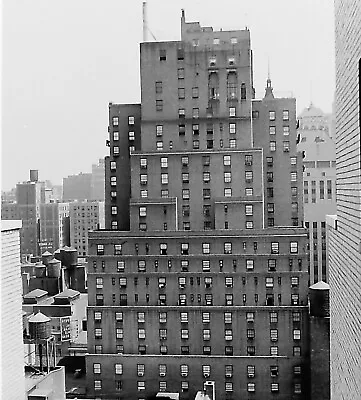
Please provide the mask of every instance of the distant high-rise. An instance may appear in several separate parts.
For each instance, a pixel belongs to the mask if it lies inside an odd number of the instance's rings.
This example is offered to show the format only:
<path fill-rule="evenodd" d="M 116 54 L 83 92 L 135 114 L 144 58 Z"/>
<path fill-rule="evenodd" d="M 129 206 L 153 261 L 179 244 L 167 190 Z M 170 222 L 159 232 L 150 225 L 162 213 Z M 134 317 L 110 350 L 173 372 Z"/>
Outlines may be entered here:
<path fill-rule="evenodd" d="M 104 202 L 92 201 L 83 201 L 81 202 L 74 202 L 70 203 L 69 211 L 70 221 L 70 245 L 77 250 L 79 256 L 88 256 L 88 232 L 92 230 L 104 229 L 105 225 L 104 208 Z"/>
<path fill-rule="evenodd" d="M 303 110 L 298 118 L 299 122 L 298 137 L 299 142 L 297 146 L 298 150 L 304 152 L 303 164 L 304 168 L 303 177 L 303 193 L 305 226 L 309 231 L 309 262 L 310 284 L 314 284 L 321 280 L 327 283 L 329 277 L 326 246 L 326 215 L 336 213 L 336 167 L 335 144 L 333 139 L 329 136 L 330 132 L 331 118 L 320 109 L 316 107 L 311 103 L 310 106 Z"/>
<path fill-rule="evenodd" d="M 336 130 L 335 134 L 336 150 L 336 192 L 337 214 L 328 216 L 328 242 L 331 300 L 331 400 L 352 400 L 361 398 L 361 344 L 360 340 L 361 324 L 361 142 L 360 131 L 361 115 L 360 104 L 361 48 L 361 2 L 357 0 L 335 0 L 335 36 L 336 58 Z"/>
<path fill-rule="evenodd" d="M 91 196 L 90 200 L 103 201 L 104 203 L 105 197 L 105 166 L 104 159 L 99 159 L 98 164 L 93 164 L 92 166 L 91 189 Z"/>
<path fill-rule="evenodd" d="M 2 221 L 1 222 L 1 347 L 1 390 L 0 395 L 1 399 L 24 399 L 25 395 L 24 352 L 23 348 L 22 303 L 22 284 L 20 262 L 20 237 L 21 221 Z"/>
<path fill-rule="evenodd" d="M 67 202 L 76 200 L 80 201 L 91 200 L 91 189 L 92 173 L 81 173 L 76 175 L 71 175 L 63 179 L 63 201 Z"/>
<path fill-rule="evenodd" d="M 254 100 L 250 30 L 215 31 L 196 22 L 186 22 L 183 11 L 181 22 L 182 40 L 170 42 L 143 42 L 140 47 L 141 69 L 141 104 L 109 104 L 109 138 L 110 154 L 106 161 L 106 206 L 107 230 L 90 233 L 88 260 L 88 352 L 86 356 L 89 396 L 103 398 L 150 398 L 158 392 L 178 392 L 181 399 L 192 399 L 208 380 L 216 382 L 216 398 L 260 398 L 309 399 L 308 277 L 306 258 L 306 231 L 303 227 L 302 188 L 302 155 L 296 150 L 296 102 L 294 98 L 275 98 L 268 78 L 265 98 Z"/>

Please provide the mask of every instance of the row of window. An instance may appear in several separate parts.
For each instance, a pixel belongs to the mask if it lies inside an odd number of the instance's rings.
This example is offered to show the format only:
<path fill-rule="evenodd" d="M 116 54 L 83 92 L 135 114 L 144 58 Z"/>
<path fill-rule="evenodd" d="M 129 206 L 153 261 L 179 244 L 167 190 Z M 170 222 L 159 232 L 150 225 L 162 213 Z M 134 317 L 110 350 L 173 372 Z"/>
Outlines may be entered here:
<path fill-rule="evenodd" d="M 179 367 L 179 372 L 181 377 L 188 377 L 190 374 L 190 366 L 186 364 L 181 364 Z M 233 364 L 229 364 L 224 366 L 224 378 L 232 378 L 234 374 Z M 256 365 L 247 365 L 246 370 L 247 378 L 254 378 L 257 376 L 256 371 Z M 270 377 L 275 378 L 279 376 L 280 372 L 280 367 L 277 365 L 271 365 L 269 369 Z M 136 374 L 138 377 L 142 377 L 146 375 L 146 368 L 145 364 L 137 364 Z M 211 365 L 202 365 L 201 370 L 203 377 L 207 378 L 211 376 Z M 167 374 L 167 364 L 158 364 L 158 373 L 160 377 L 165 377 Z M 123 375 L 123 364 L 117 363 L 114 366 L 114 375 Z M 93 363 L 93 373 L 97 375 L 102 373 L 101 363 Z M 298 365 L 293 367 L 293 373 L 294 377 L 299 377 L 302 373 L 302 369 L 300 365 Z M 150 370 L 151 372 L 155 371 L 153 365 Z M 192 374 L 197 373 L 197 371 L 192 370 Z"/>
<path fill-rule="evenodd" d="M 193 286 L 194 282 L 196 281 L 198 286 L 201 284 L 201 277 L 196 277 L 196 280 L 192 277 L 188 278 L 184 276 L 185 277 L 178 277 L 178 285 L 179 289 L 184 289 L 187 285 L 187 280 L 189 285 Z M 224 277 L 224 284 L 226 288 L 234 288 L 234 277 Z M 266 288 L 273 288 L 275 279 L 272 277 L 265 277 L 264 283 Z M 213 277 L 204 277 L 204 287 L 208 289 L 212 288 L 213 284 Z M 166 287 L 167 280 L 166 277 L 158 277 L 158 287 L 161 289 Z M 96 289 L 103 289 L 104 285 L 104 279 L 101 277 L 96 277 Z M 299 277 L 294 276 L 290 278 L 291 287 L 295 288 L 299 286 Z M 126 288 L 128 281 L 126 277 L 118 278 L 120 288 Z M 181 262 L 182 272 L 187 272 L 189 265 L 187 259 L 186 262 Z M 144 272 L 145 268 L 145 261 L 142 260 L 142 267 L 138 262 L 138 272 Z M 134 285 L 137 286 L 139 277 L 134 278 Z M 282 278 L 278 276 L 278 285 L 282 285 Z M 258 285 L 258 277 L 254 277 L 254 281 L 255 285 Z M 112 285 L 116 285 L 116 279 L 115 276 L 112 280 Z M 149 277 L 147 277 L 145 281 L 147 287 L 149 284 Z M 253 269 L 253 262 L 252 264 L 252 271 Z"/>
<path fill-rule="evenodd" d="M 269 314 L 269 324 L 277 324 L 279 319 L 278 312 L 276 311 L 270 311 Z M 203 324 L 207 324 L 211 323 L 211 312 L 201 312 L 201 321 Z M 223 312 L 224 324 L 231 324 L 233 320 L 234 313 L 230 312 Z M 255 312 L 246 312 L 244 316 L 247 323 L 252 325 L 255 321 Z M 293 323 L 299 323 L 301 320 L 301 313 L 298 311 L 292 311 L 290 314 Z M 179 313 L 179 320 L 182 324 L 185 323 L 189 323 L 189 313 L 183 311 Z M 159 324 L 167 323 L 168 316 L 168 312 L 158 312 Z M 146 312 L 137 312 L 137 319 L 138 323 L 146 323 Z M 102 311 L 94 311 L 94 320 L 97 324 L 102 322 Z M 115 321 L 120 323 L 124 321 L 124 316 L 123 312 L 115 312 Z"/>
<path fill-rule="evenodd" d="M 113 116 L 112 119 L 112 125 L 115 126 L 119 126 L 119 117 L 115 116 Z M 134 125 L 135 123 L 135 117 L 133 116 L 128 116 L 128 125 Z"/>
<path fill-rule="evenodd" d="M 224 389 L 226 393 L 231 393 L 234 391 L 234 387 L 233 382 L 225 382 Z M 279 393 L 279 383 L 274 382 L 270 384 L 270 393 Z M 256 392 L 256 384 L 252 382 L 247 382 L 247 391 L 251 393 Z M 169 387 L 167 390 L 167 381 L 159 381 L 159 391 L 162 392 L 169 390 Z M 94 382 L 94 391 L 102 390 L 102 380 L 96 379 Z M 181 392 L 188 392 L 189 388 L 189 381 L 182 381 L 180 387 L 181 385 Z M 294 383 L 294 388 L 293 390 L 295 394 L 302 394 L 301 383 Z M 145 381 L 137 381 L 137 390 L 140 392 L 146 389 Z M 119 380 L 115 380 L 115 390 L 122 390 L 124 384 Z M 209 373 L 204 373 L 204 376 L 209 376 Z M 262 392 L 264 392 L 264 388 L 262 386 Z M 146 400 L 144 399 L 140 398 L 137 400 Z M 173 391 L 173 385 L 172 388 Z"/>
<path fill-rule="evenodd" d="M 190 251 L 190 243 L 180 243 L 180 249 L 179 254 L 184 255 L 197 254 Z M 289 252 L 292 254 L 298 254 L 298 241 L 289 241 Z M 280 254 L 279 242 L 270 242 L 270 254 Z M 224 254 L 232 254 L 232 250 L 233 242 L 224 242 L 223 245 Z M 123 255 L 123 244 L 114 244 L 113 247 L 114 251 L 114 255 Z M 160 243 L 159 246 L 160 255 L 168 255 L 168 243 Z M 211 254 L 211 243 L 202 243 L 202 254 Z M 105 248 L 104 244 L 97 244 L 97 255 L 105 255 Z"/>
<path fill-rule="evenodd" d="M 224 351 L 224 355 L 228 356 L 239 355 L 244 355 L 242 354 L 235 354 L 233 346 L 225 346 Z M 246 353 L 247 356 L 256 356 L 256 346 L 247 346 Z M 279 356 L 279 350 L 278 346 L 270 346 L 269 356 Z M 142 355 L 147 354 L 147 345 L 143 344 L 138 345 L 138 354 Z M 212 347 L 208 345 L 202 347 L 202 355 L 212 355 Z M 190 350 L 188 345 L 182 345 L 180 348 L 180 354 L 187 355 L 191 354 Z M 293 346 L 293 351 L 292 353 L 294 357 L 301 357 L 301 346 Z M 159 346 L 159 352 L 162 356 L 168 354 L 168 349 L 167 345 L 163 344 Z M 94 348 L 95 354 L 102 354 L 102 345 L 95 345 Z M 124 354 L 124 345 L 117 345 L 116 348 L 117 354 Z M 265 354 L 258 354 L 262 356 L 265 356 Z M 97 338 L 101 339 L 101 336 L 98 336 Z"/>
<path fill-rule="evenodd" d="M 233 341 L 233 329 L 225 329 L 224 334 L 224 341 Z M 246 330 L 246 336 L 247 340 L 254 340 L 256 335 L 256 330 L 251 328 Z M 190 333 L 188 329 L 180 329 L 180 336 L 182 340 L 190 340 Z M 279 339 L 278 333 L 278 329 L 270 329 L 270 341 L 275 342 Z M 115 336 L 117 340 L 124 340 L 124 332 L 123 328 L 116 328 L 115 332 Z M 211 341 L 211 329 L 203 329 L 202 333 L 203 335 L 203 341 Z M 159 329 L 159 340 L 167 340 L 168 334 L 168 329 Z M 294 341 L 301 340 L 301 329 L 294 329 L 292 337 Z M 146 339 L 146 329 L 142 328 L 138 328 L 138 340 Z M 95 328 L 94 333 L 96 339 L 102 338 L 102 328 Z M 174 334 L 174 330 L 172 328 L 172 338 Z M 198 338 L 198 331 L 194 337 Z M 133 337 L 133 331 L 131 335 Z M 217 341 L 220 339 L 217 337 Z"/>
<path fill-rule="evenodd" d="M 267 259 L 268 272 L 275 272 L 277 269 L 277 259 Z M 247 271 L 254 271 L 255 267 L 255 259 L 245 259 L 245 266 Z M 211 272 L 211 260 L 202 260 L 202 272 Z M 125 272 L 126 264 L 126 260 L 118 260 L 117 263 L 117 272 Z M 146 272 L 147 265 L 145 260 L 138 260 L 138 272 Z M 181 260 L 180 266 L 183 272 L 187 272 L 189 267 L 189 260 Z M 295 262 L 297 261 L 291 258 L 289 260 L 289 271 L 295 270 Z M 218 260 L 217 265 L 220 272 L 223 272 L 224 266 L 224 260 Z M 154 271 L 158 273 L 159 265 L 159 260 L 153 260 Z M 238 259 L 233 259 L 232 264 L 233 270 L 236 271 L 238 264 Z M 298 270 L 301 271 L 302 269 L 302 259 L 298 259 L 297 262 Z M 173 263 L 170 258 L 167 263 L 168 270 L 173 267 Z M 93 261 L 93 267 L 95 271 L 97 267 L 97 261 Z M 104 260 L 100 263 L 103 270 L 105 269 L 105 262 Z M 212 262 L 212 271 L 214 271 L 215 262 Z M 241 279 L 244 280 L 244 284 L 246 284 L 246 276 Z M 258 248 L 254 247 L 255 254 Z M 146 251 L 147 255 L 149 252 L 149 247 Z M 136 253 L 137 255 L 139 252 L 139 247 Z M 258 242 L 253 242 L 256 244 Z M 243 248 L 246 250 L 246 247 Z"/>
<path fill-rule="evenodd" d="M 177 305 L 182 306 L 189 305 L 187 301 L 188 298 L 192 304 L 197 298 L 198 304 L 209 306 L 213 306 L 213 294 L 205 294 L 202 304 L 202 295 L 198 293 L 196 298 L 194 294 L 190 294 L 187 299 L 187 294 L 179 294 L 179 299 Z M 275 294 L 267 293 L 265 297 L 265 301 L 261 304 L 268 306 L 275 306 Z M 233 294 L 225 294 L 224 299 L 224 306 L 234 306 L 234 298 Z M 167 294 L 158 294 L 157 306 L 167 306 Z M 128 306 L 128 295 L 123 293 L 119 294 L 119 306 Z M 104 306 L 104 297 L 103 293 L 96 293 L 96 306 Z M 299 294 L 295 293 L 291 293 L 291 305 L 294 306 L 299 305 Z M 134 302 L 136 305 L 139 301 L 139 293 L 134 293 Z M 243 293 L 242 298 L 243 305 L 247 305 L 247 295 Z M 146 303 L 150 303 L 150 294 L 146 292 L 145 297 Z M 259 294 L 254 294 L 254 301 L 256 305 L 259 301 Z M 282 294 L 277 294 L 279 305 L 282 305 Z M 116 300 L 116 296 L 114 293 L 112 296 L 113 305 L 115 305 Z M 144 295 L 143 291 L 141 295 Z"/>

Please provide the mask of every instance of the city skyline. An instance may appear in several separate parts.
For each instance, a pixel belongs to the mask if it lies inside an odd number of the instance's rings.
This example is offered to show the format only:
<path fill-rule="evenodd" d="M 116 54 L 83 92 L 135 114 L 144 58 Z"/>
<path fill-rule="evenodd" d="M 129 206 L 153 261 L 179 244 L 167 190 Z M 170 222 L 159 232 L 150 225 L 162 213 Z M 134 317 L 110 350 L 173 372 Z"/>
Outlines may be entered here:
<path fill-rule="evenodd" d="M 7 1 L 4 6 L 4 21 L 3 152 L 2 190 L 8 190 L 26 177 L 29 168 L 39 169 L 43 178 L 58 184 L 63 177 L 83 171 L 93 162 L 108 153 L 105 146 L 108 102 L 139 102 L 139 44 L 142 40 L 142 1 L 132 2 L 126 5 L 110 1 L 100 6 L 94 2 L 64 2 L 60 5 L 39 0 L 30 4 Z M 167 4 L 153 0 L 148 2 L 148 22 L 152 34 L 148 32 L 148 40 L 153 41 L 152 33 L 159 40 L 176 40 L 179 35 L 178 20 L 181 8 L 186 10 L 188 20 L 198 21 L 205 26 L 212 24 L 217 14 L 217 26 L 227 30 L 249 27 L 254 51 L 254 79 L 257 99 L 263 96 L 269 65 L 272 82 L 278 95 L 288 96 L 291 91 L 296 98 L 298 115 L 311 101 L 326 112 L 331 112 L 334 90 L 334 61 L 333 3 L 326 1 L 293 1 L 291 9 L 284 0 L 271 3 L 260 0 L 241 6 L 235 1 L 223 1 L 221 10 L 208 2 L 175 1 Z M 20 141 L 21 145 L 14 153 L 7 150 L 15 148 Z"/>

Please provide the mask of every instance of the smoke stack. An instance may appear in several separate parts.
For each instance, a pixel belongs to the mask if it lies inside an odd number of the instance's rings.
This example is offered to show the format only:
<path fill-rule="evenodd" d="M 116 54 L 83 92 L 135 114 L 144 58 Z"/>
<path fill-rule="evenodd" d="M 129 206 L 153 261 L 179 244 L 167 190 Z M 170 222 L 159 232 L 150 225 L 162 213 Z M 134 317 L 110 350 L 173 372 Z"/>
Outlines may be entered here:
<path fill-rule="evenodd" d="M 30 181 L 33 182 L 38 182 L 38 170 L 30 170 Z"/>

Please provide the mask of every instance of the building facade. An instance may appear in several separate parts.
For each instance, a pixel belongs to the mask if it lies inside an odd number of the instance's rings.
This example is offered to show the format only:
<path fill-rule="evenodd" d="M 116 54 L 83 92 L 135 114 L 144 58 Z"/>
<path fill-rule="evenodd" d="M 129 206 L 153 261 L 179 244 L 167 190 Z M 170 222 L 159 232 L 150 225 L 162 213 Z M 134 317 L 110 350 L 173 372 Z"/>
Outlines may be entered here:
<path fill-rule="evenodd" d="M 328 216 L 328 242 L 331 296 L 331 399 L 352 399 L 361 397 L 361 387 L 360 383 L 361 369 L 361 349 L 359 337 L 361 326 L 361 318 L 360 314 L 361 304 L 361 280 L 360 276 L 361 258 L 361 159 L 360 114 L 361 28 L 361 3 L 356 0 L 335 0 L 335 36 L 336 58 L 336 102 L 335 106 L 336 122 L 335 142 L 336 146 L 336 197 L 337 211 L 336 215 Z"/>
<path fill-rule="evenodd" d="M 269 79 L 263 100 L 255 100 L 252 77 L 252 55 L 249 31 L 215 31 L 210 27 L 201 27 L 198 22 L 187 23 L 182 11 L 181 27 L 182 37 L 178 42 L 141 43 L 141 105 L 109 105 L 109 137 L 110 155 L 106 160 L 106 202 L 107 230 L 92 232 L 89 237 L 88 302 L 88 350 L 87 361 L 88 394 L 97 398 L 149 398 L 159 392 L 179 392 L 181 398 L 193 398 L 207 380 L 216 381 L 216 397 L 263 399 L 276 393 L 278 398 L 309 399 L 309 354 L 307 294 L 308 280 L 306 247 L 307 235 L 303 228 L 302 187 L 302 155 L 297 152 L 295 98 L 275 99 Z"/>
<path fill-rule="evenodd" d="M 6 221 L 2 220 L 1 223 L 1 358 L 1 379 L 2 383 L 1 390 L 1 398 L 6 399 L 24 399 L 25 391 L 24 358 L 23 350 L 22 323 L 22 285 L 20 263 L 20 237 L 21 221 Z"/>
<path fill-rule="evenodd" d="M 336 163 L 335 144 L 333 140 L 330 136 L 332 118 L 311 103 L 298 117 L 299 124 L 298 133 L 298 143 L 297 147 L 299 151 L 304 152 L 303 164 L 304 168 L 303 177 L 303 191 L 304 213 L 305 225 L 309 232 L 309 262 L 310 284 L 314 284 L 321 280 L 325 282 L 329 281 L 328 263 L 326 247 L 326 215 L 336 213 Z"/>
<path fill-rule="evenodd" d="M 88 201 L 82 202 L 72 202 L 69 206 L 70 230 L 70 246 L 77 250 L 79 256 L 84 256 L 88 255 L 88 231 L 105 228 L 104 215 L 104 202 Z"/>

